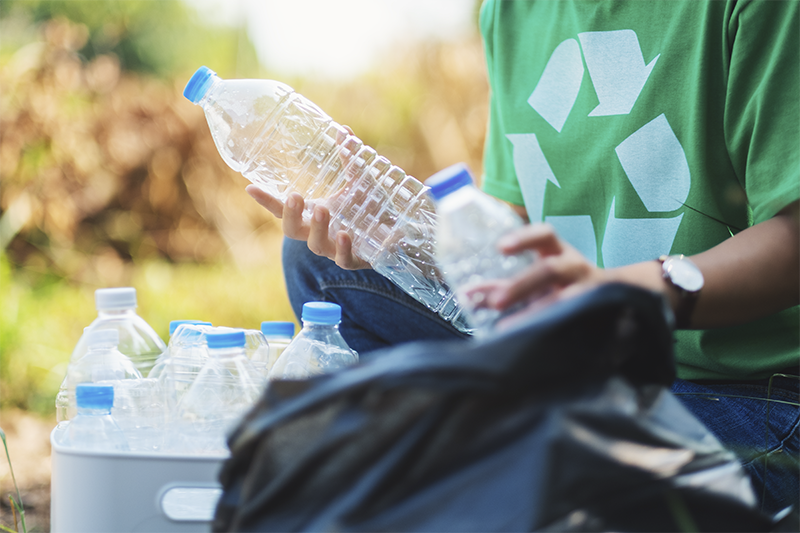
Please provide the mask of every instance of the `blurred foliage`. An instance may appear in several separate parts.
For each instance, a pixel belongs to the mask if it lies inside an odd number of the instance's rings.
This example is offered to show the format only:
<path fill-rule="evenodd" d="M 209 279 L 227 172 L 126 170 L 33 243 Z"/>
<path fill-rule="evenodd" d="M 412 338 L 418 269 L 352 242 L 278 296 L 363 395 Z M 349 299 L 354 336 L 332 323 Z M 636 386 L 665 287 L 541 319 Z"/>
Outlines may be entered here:
<path fill-rule="evenodd" d="M 0 31 L 5 53 L 31 38 L 38 25 L 54 19 L 70 20 L 77 23 L 70 36 L 70 45 L 83 60 L 90 61 L 102 56 L 113 55 L 119 62 L 122 70 L 155 75 L 168 78 L 204 61 L 211 61 L 235 67 L 235 72 L 225 72 L 231 74 L 250 75 L 259 71 L 256 52 L 243 30 L 236 28 L 202 26 L 197 19 L 197 12 L 179 0 L 144 1 L 140 0 L 84 0 L 76 1 L 54 0 L 3 0 L 0 4 L 0 17 L 3 21 Z"/>
<path fill-rule="evenodd" d="M 445 166 L 465 161 L 480 180 L 483 147 L 488 114 L 488 86 L 482 47 L 478 35 L 460 41 L 420 43 L 412 47 L 399 48 L 371 73 L 349 82 L 337 85 L 321 84 L 313 79 L 284 80 L 317 104 L 337 121 L 349 125 L 360 138 L 394 163 L 422 181 Z"/>
<path fill-rule="evenodd" d="M 0 253 L 0 372 L 2 392 L 0 407 L 19 407 L 52 416 L 55 396 L 64 377 L 71 352 L 82 332 L 97 316 L 94 304 L 93 286 L 65 282 L 54 277 L 45 282 L 40 278 L 37 284 L 29 284 L 25 276 L 14 273 L 6 257 Z M 169 321 L 177 319 L 199 319 L 211 321 L 214 325 L 258 329 L 262 320 L 295 320 L 283 287 L 280 261 L 276 258 L 262 266 L 240 269 L 230 264 L 205 265 L 189 263 L 175 265 L 159 261 L 146 262 L 135 270 L 129 284 L 137 288 L 138 314 L 147 321 L 166 342 L 168 338 Z"/>
<path fill-rule="evenodd" d="M 102 44 L 103 17 L 86 11 L 78 23 L 65 18 L 94 5 L 103 7 L 110 22 L 122 16 L 129 39 L 146 41 L 181 13 L 179 6 L 163 7 L 171 2 L 138 2 L 143 12 L 110 6 L 129 2 L 4 2 L 0 14 L 0 246 L 0 406 L 16 406 L 52 414 L 53 401 L 74 344 L 95 316 L 93 291 L 100 286 L 135 286 L 139 294 L 139 312 L 166 340 L 168 321 L 181 318 L 206 319 L 217 325 L 257 328 L 261 320 L 292 320 L 280 266 L 280 222 L 250 199 L 243 190 L 248 181 L 225 165 L 216 151 L 201 110 L 182 97 L 182 89 L 195 67 L 204 64 L 230 78 L 239 70 L 251 46 L 238 46 L 238 52 L 198 52 L 190 68 L 177 67 L 166 77 L 173 60 L 136 52 L 137 64 L 122 45 Z M 423 179 L 446 165 L 465 160 L 479 175 L 487 112 L 487 85 L 480 42 L 476 36 L 460 42 L 419 45 L 387 57 L 379 70 L 355 80 L 339 84 L 300 79 L 284 79 L 408 173 Z M 20 20 L 19 4 L 28 4 L 28 26 L 9 37 L 9 19 Z M 136 21 L 150 21 L 154 27 L 144 31 Z M 270 76 L 254 69 L 240 76 Z M 145 13 L 147 5 L 159 16 Z M 58 6 L 57 18 L 48 18 Z"/>

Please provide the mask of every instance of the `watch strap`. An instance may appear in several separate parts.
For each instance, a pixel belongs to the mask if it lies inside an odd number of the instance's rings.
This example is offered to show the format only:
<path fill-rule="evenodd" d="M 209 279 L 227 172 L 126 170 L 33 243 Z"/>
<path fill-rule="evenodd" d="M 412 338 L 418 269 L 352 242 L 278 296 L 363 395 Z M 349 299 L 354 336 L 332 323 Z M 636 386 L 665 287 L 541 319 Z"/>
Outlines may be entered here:
<path fill-rule="evenodd" d="M 675 284 L 667 272 L 663 272 L 663 278 L 678 292 L 678 301 L 673 313 L 675 317 L 675 325 L 676 329 L 688 329 L 691 324 L 691 318 L 697 301 L 699 296 L 699 291 L 690 292 Z M 662 266 L 669 256 L 663 255 L 658 259 Z"/>

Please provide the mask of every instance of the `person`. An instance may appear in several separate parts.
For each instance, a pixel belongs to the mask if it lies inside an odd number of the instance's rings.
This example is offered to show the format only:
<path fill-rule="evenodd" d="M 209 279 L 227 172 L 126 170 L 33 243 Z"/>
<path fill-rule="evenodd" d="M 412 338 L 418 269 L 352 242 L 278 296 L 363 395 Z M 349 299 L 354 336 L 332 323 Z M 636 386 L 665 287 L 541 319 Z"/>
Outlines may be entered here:
<path fill-rule="evenodd" d="M 764 511 L 774 513 L 800 501 L 798 482 L 800 323 L 800 59 L 799 2 L 707 2 L 517 1 L 485 0 L 480 19 L 490 85 L 490 117 L 484 156 L 483 190 L 511 204 L 532 223 L 503 238 L 498 246 L 507 254 L 536 249 L 541 258 L 516 278 L 483 285 L 487 304 L 503 310 L 539 291 L 550 290 L 547 303 L 603 283 L 624 282 L 663 294 L 675 313 L 676 396 L 738 457 L 749 472 Z M 329 212 L 317 205 L 308 224 L 302 220 L 303 197 L 293 192 L 283 204 L 252 185 L 247 192 L 282 221 L 285 236 L 283 262 L 289 296 L 296 312 L 305 300 L 327 300 L 340 303 L 345 311 L 341 330 L 349 345 L 361 353 L 410 340 L 458 338 L 463 335 L 373 271 L 352 253 L 350 236 L 340 231 L 332 240 L 328 234 Z"/>

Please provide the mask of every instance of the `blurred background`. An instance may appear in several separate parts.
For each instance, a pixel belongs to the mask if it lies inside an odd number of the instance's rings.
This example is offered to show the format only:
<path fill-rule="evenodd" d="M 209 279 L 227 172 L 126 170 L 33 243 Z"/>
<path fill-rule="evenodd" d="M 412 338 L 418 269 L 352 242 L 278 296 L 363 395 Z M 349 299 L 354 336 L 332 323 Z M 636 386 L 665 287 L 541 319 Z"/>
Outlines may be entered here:
<path fill-rule="evenodd" d="M 262 320 L 294 320 L 285 292 L 280 262 L 281 224 L 243 192 L 248 180 L 227 168 L 216 151 L 201 110 L 182 97 L 183 86 L 197 68 L 205 64 L 225 78 L 273 78 L 288 83 L 393 162 L 421 180 L 447 165 L 465 160 L 479 176 L 487 113 L 488 86 L 477 23 L 479 0 L 261 0 L 60 0 L 1 0 L 0 5 L 0 424 L 11 437 L 34 439 L 50 457 L 46 431 L 55 424 L 54 399 L 73 348 L 83 330 L 96 316 L 93 293 L 99 287 L 130 286 L 137 288 L 140 315 L 167 341 L 170 319 L 204 319 L 216 325 L 257 328 Z M 40 461 L 31 466 L 31 476 L 49 479 L 48 465 Z M 0 461 L 0 487 L 7 489 L 9 478 L 5 461 Z M 36 433 L 26 416 L 40 420 L 45 435 Z M 16 470 L 23 469 L 25 458 L 11 450 Z M 5 496 L 0 511 L 9 510 Z"/>

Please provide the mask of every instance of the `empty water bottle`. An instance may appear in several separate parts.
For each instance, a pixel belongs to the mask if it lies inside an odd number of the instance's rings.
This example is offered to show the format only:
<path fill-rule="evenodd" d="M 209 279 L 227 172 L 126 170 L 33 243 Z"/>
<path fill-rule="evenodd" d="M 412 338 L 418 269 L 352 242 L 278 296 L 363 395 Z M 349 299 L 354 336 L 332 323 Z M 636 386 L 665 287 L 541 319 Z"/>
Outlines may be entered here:
<path fill-rule="evenodd" d="M 221 332 L 207 332 L 205 336 L 209 354 L 208 359 L 189 389 L 180 401 L 177 408 L 178 416 L 174 428 L 176 432 L 170 440 L 178 451 L 200 453 L 223 453 L 227 452 L 226 434 L 244 413 L 248 409 L 253 406 L 262 392 L 264 381 L 260 373 L 252 364 L 245 354 L 245 331 L 229 330 Z"/>
<path fill-rule="evenodd" d="M 82 383 L 95 383 L 100 381 L 119 380 L 137 380 L 143 378 L 129 358 L 117 349 L 119 338 L 119 331 L 115 329 L 97 329 L 87 331 L 84 335 L 87 348 L 85 355 L 73 363 L 69 364 L 56 404 L 64 417 L 60 422 L 71 419 L 77 413 L 77 400 L 75 396 L 76 386 Z"/>
<path fill-rule="evenodd" d="M 85 330 L 75 347 L 71 356 L 67 372 L 69 375 L 69 367 L 74 366 L 88 351 L 88 333 L 97 330 L 116 330 L 119 334 L 118 350 L 128 357 L 142 376 L 147 376 L 154 363 L 166 348 L 164 342 L 147 322 L 136 314 L 137 301 L 135 287 L 97 289 L 95 292 L 95 299 L 98 316 Z M 68 377 L 66 375 L 56 399 L 57 421 L 62 422 L 68 420 L 74 415 L 75 398 L 74 389 L 68 386 Z M 67 409 L 71 404 L 72 410 Z"/>
<path fill-rule="evenodd" d="M 314 104 L 282 83 L 270 80 L 223 80 L 207 67 L 200 67 L 188 83 L 183 93 L 189 100 L 203 108 L 218 151 L 227 164 L 276 198 L 283 200 L 294 189 L 307 200 L 306 217 L 315 203 L 325 203 L 331 214 L 330 233 L 332 237 L 341 229 L 352 235 L 354 253 L 403 290 L 461 330 L 468 330 L 452 293 L 443 282 L 434 260 L 435 210 L 424 185 L 390 162 L 334 121 Z"/>
<path fill-rule="evenodd" d="M 61 434 L 60 444 L 73 448 L 92 451 L 128 451 L 129 447 L 122 430 L 112 416 L 111 411 L 114 401 L 114 389 L 112 385 L 83 383 L 76 387 L 77 414 Z"/>
<path fill-rule="evenodd" d="M 125 436 L 131 451 L 138 452 L 153 452 L 158 451 L 162 448 L 166 421 L 166 414 L 164 398 L 157 379 L 153 378 L 132 379 L 104 382 L 114 386 L 114 404 L 111 412 Z"/>
<path fill-rule="evenodd" d="M 243 329 L 246 338 L 245 345 L 245 352 L 248 358 L 266 379 L 266 366 L 268 362 L 270 353 L 269 342 L 261 330 L 249 329 Z"/>
<path fill-rule="evenodd" d="M 142 379 L 141 375 L 129 358 L 118 350 L 119 333 L 116 329 L 88 331 L 87 336 L 87 353 L 69 369 L 67 376 L 73 387 L 80 383 L 109 380 Z"/>
<path fill-rule="evenodd" d="M 510 231 L 523 225 L 524 221 L 506 204 L 484 193 L 476 188 L 468 168 L 462 163 L 444 169 L 425 181 L 437 203 L 439 218 L 437 230 L 437 260 L 449 285 L 454 288 L 460 303 L 464 308 L 476 334 L 489 332 L 500 318 L 517 311 L 517 306 L 503 313 L 485 306 L 483 294 L 473 289 L 484 281 L 510 277 L 518 273 L 534 261 L 535 254 L 527 251 L 517 255 L 504 255 L 497 248 L 498 239 Z"/>
<path fill-rule="evenodd" d="M 313 376 L 334 372 L 358 363 L 358 354 L 349 347 L 339 331 L 338 326 L 341 321 L 341 307 L 337 304 L 325 302 L 308 302 L 303 305 L 302 316 L 303 327 L 278 359 L 269 373 L 269 380 L 298 380 L 307 379 Z"/>
<path fill-rule="evenodd" d="M 179 340 L 177 347 L 173 339 L 173 335 L 175 334 L 179 327 L 185 324 L 192 325 L 203 325 L 212 326 L 211 322 L 196 320 L 172 320 L 169 325 L 169 333 L 170 337 L 167 345 L 167 349 L 160 355 L 155 364 L 147 376 L 151 378 L 160 379 L 172 351 L 181 349 L 180 344 L 181 340 Z"/>
<path fill-rule="evenodd" d="M 279 321 L 265 321 L 261 323 L 261 330 L 269 342 L 269 355 L 267 363 L 267 371 L 269 371 L 280 356 L 293 339 L 295 331 L 295 325 L 293 322 Z"/>
<path fill-rule="evenodd" d="M 192 324 L 185 323 L 180 325 L 171 336 L 167 352 L 168 356 L 153 369 L 159 369 L 158 378 L 161 390 L 164 396 L 165 408 L 168 418 L 174 418 L 178 404 L 189 389 L 208 359 L 208 348 L 206 342 L 205 333 L 215 331 L 208 322 L 204 323 Z"/>

